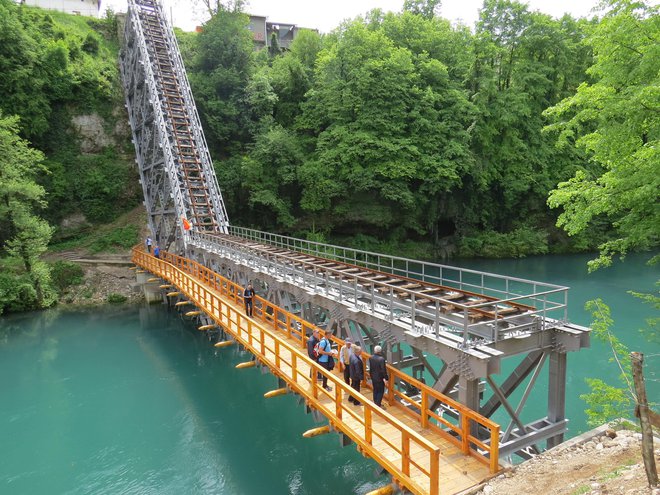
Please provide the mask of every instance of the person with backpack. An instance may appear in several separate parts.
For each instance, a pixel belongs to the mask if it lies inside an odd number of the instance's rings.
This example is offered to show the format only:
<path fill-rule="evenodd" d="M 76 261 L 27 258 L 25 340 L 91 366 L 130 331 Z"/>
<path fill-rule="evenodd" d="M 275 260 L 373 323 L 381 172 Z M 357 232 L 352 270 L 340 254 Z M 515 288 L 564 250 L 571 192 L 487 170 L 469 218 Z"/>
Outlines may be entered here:
<path fill-rule="evenodd" d="M 361 347 L 357 345 L 353 345 L 353 353 L 350 357 L 350 370 L 351 386 L 355 391 L 360 392 L 360 387 L 361 383 L 364 378 L 364 365 L 361 356 Z M 361 405 L 361 402 L 352 396 L 347 399 L 355 405 Z"/>
<path fill-rule="evenodd" d="M 319 364 L 329 371 L 334 370 L 334 359 L 332 353 L 332 347 L 331 342 L 332 330 L 326 330 L 324 336 L 316 346 L 316 354 L 319 356 L 318 359 Z M 327 385 L 327 377 L 324 373 L 322 377 L 322 385 L 325 390 L 332 391 L 332 388 Z"/>
<path fill-rule="evenodd" d="M 315 351 L 319 342 L 319 331 L 315 328 L 310 336 L 307 341 L 307 347 L 308 357 L 315 362 L 319 361 L 318 360 Z M 310 379 L 313 375 L 313 366 L 310 370 Z"/>

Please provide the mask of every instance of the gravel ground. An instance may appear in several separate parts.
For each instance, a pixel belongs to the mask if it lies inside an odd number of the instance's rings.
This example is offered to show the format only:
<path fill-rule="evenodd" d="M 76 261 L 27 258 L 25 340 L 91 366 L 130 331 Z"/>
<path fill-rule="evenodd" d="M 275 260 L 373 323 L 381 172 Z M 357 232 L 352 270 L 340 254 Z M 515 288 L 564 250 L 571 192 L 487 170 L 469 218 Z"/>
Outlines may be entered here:
<path fill-rule="evenodd" d="M 549 495 L 660 495 L 660 488 L 649 488 L 641 454 L 641 434 L 626 430 L 616 431 L 607 429 L 607 432 L 581 444 L 557 447 L 494 478 L 478 491 L 470 492 L 481 495 L 509 495 L 530 493 Z M 656 438 L 655 447 L 656 466 L 660 457 L 660 447 Z"/>

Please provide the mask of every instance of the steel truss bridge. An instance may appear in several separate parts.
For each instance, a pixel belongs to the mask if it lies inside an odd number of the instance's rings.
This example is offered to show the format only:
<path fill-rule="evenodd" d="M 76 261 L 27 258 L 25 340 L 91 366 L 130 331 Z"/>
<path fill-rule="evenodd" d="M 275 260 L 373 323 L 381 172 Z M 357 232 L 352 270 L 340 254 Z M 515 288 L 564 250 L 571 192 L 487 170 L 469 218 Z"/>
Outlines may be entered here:
<path fill-rule="evenodd" d="M 283 328 L 287 338 L 297 331 L 299 347 L 313 326 L 331 329 L 338 344 L 349 336 L 369 352 L 377 344 L 384 346 L 391 369 L 407 373 L 391 383 L 390 406 L 415 412 L 427 429 L 430 422 L 461 443 L 463 454 L 489 458 L 494 451 L 503 457 L 516 455 L 525 458 L 562 442 L 567 426 L 565 403 L 568 353 L 589 346 L 589 329 L 567 321 L 568 287 L 324 244 L 230 225 L 175 36 L 157 0 L 130 0 L 120 66 L 150 229 L 156 240 L 178 266 L 190 269 L 181 259 L 201 268 L 187 274 L 194 277 L 206 269 L 236 287 L 225 296 L 236 304 L 239 287 L 252 282 L 258 294 L 257 317 Z M 189 293 L 175 291 L 179 303 L 197 304 L 200 323 L 216 339 L 233 339 L 251 349 L 239 336 L 243 323 L 227 323 Z M 410 482 L 403 470 L 381 463 L 403 487 L 415 493 L 434 492 L 438 479 L 422 489 Z M 161 262 L 154 265 L 149 256 L 136 255 L 136 263 L 171 283 Z M 546 404 L 546 413 L 540 418 L 530 418 L 526 408 L 531 402 Z M 307 399 L 314 409 L 324 411 L 305 391 L 289 383 L 288 387 Z M 495 415 L 504 418 L 505 427 L 493 437 Z M 462 421 L 469 410 L 483 420 Z M 469 432 L 451 427 L 455 424 L 469 425 Z M 360 447 L 380 462 L 367 444 Z M 325 411 L 330 423 L 347 435 Z M 220 291 L 208 284 L 205 290 Z M 279 371 L 268 365 L 281 380 Z"/>

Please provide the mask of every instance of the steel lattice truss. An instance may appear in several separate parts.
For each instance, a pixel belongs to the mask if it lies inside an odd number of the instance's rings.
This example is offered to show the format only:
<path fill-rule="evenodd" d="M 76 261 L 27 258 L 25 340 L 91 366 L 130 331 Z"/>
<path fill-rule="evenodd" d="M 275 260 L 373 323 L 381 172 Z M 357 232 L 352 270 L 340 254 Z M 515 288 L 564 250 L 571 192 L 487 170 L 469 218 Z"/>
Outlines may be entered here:
<path fill-rule="evenodd" d="M 157 0 L 130 0 L 125 32 L 125 41 L 120 63 L 126 100 L 150 227 L 158 242 L 166 248 L 184 249 L 187 243 L 187 223 L 194 232 L 227 232 L 228 218 L 176 40 Z"/>
<path fill-rule="evenodd" d="M 157 0 L 130 0 L 120 65 L 150 228 L 159 243 L 167 250 L 181 252 L 240 284 L 257 281 L 261 295 L 287 309 L 298 308 L 306 320 L 321 325 L 319 314 L 324 313 L 323 325 L 341 338 L 350 337 L 368 347 L 383 344 L 390 364 L 429 375 L 435 390 L 456 396 L 460 402 L 490 418 L 501 408 L 511 419 L 500 440 L 501 455 L 517 454 L 524 457 L 539 451 L 539 444 L 545 440 L 549 448 L 561 442 L 568 423 L 565 413 L 567 353 L 589 346 L 589 329 L 571 324 L 567 318 L 568 288 L 536 282 L 344 248 L 230 226 L 178 47 L 171 29 Z M 525 404 L 539 400 L 530 398 L 535 388 L 547 397 L 547 415 L 523 422 Z M 546 391 L 534 384 L 547 369 Z M 501 361 L 518 357 L 516 366 L 501 367 Z M 426 357 L 430 354 L 442 362 L 440 368 Z M 505 378 L 496 380 L 502 369 L 510 370 Z"/>

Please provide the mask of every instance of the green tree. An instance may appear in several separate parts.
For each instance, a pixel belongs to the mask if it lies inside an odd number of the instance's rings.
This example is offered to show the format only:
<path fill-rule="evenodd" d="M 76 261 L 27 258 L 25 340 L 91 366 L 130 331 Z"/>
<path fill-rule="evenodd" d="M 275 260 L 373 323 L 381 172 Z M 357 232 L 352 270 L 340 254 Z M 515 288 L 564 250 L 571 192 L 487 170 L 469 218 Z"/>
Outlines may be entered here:
<path fill-rule="evenodd" d="M 46 222 L 35 215 L 34 210 L 44 206 L 44 189 L 35 183 L 35 178 L 38 174 L 47 172 L 41 163 L 43 159 L 42 153 L 29 147 L 28 143 L 18 136 L 18 119 L 14 117 L 3 117 L 0 113 L 0 216 L 4 225 L 0 231 L 4 234 L 0 240 L 7 256 L 1 263 L 14 273 L 3 273 L 3 280 L 0 286 L 0 312 L 6 307 L 18 307 L 22 304 L 30 304 L 16 299 L 24 298 L 28 301 L 33 301 L 36 308 L 47 307 L 55 301 L 55 295 L 50 283 L 50 271 L 47 265 L 38 258 L 46 251 L 53 230 Z"/>
<path fill-rule="evenodd" d="M 425 54 L 415 55 L 405 48 L 395 46 L 381 29 L 372 30 L 360 19 L 345 26 L 335 43 L 319 54 L 314 86 L 309 92 L 299 124 L 302 129 L 317 136 L 315 152 L 301 167 L 300 178 L 303 187 L 301 207 L 308 212 L 333 211 L 332 223 L 348 232 L 358 228 L 369 232 L 392 228 L 392 235 L 404 235 L 407 231 L 425 234 L 434 218 L 428 218 L 440 196 L 459 182 L 459 170 L 469 164 L 468 133 L 470 105 L 465 94 L 450 83 L 445 65 Z"/>
<path fill-rule="evenodd" d="M 282 50 L 281 49 L 279 45 L 279 41 L 277 33 L 273 32 L 271 35 L 270 44 L 268 47 L 268 53 L 271 58 L 275 58 L 280 55 Z"/>
<path fill-rule="evenodd" d="M 588 71 L 594 81 L 581 84 L 576 94 L 562 101 L 546 113 L 556 121 L 548 129 L 559 132 L 559 145 L 566 146 L 572 144 L 585 151 L 600 168 L 594 169 L 581 168 L 570 181 L 563 182 L 551 193 L 548 202 L 551 207 L 563 209 L 557 223 L 571 235 L 578 234 L 604 218 L 612 223 L 616 236 L 600 245 L 600 256 L 589 264 L 591 269 L 609 265 L 614 254 L 624 255 L 631 250 L 647 250 L 657 248 L 660 238 L 660 172 L 660 7 L 637 1 L 613 0 L 605 3 L 608 10 L 586 41 L 594 50 L 595 62 Z"/>
<path fill-rule="evenodd" d="M 418 15 L 427 19 L 433 18 L 439 10 L 441 6 L 441 0 L 404 0 L 403 11 Z"/>
<path fill-rule="evenodd" d="M 245 90 L 254 69 L 252 36 L 247 28 L 249 19 L 247 15 L 238 11 L 222 9 L 204 25 L 203 30 L 198 36 L 199 47 L 197 51 L 196 70 L 191 73 L 191 85 L 196 96 L 200 115 L 207 128 L 207 137 L 218 156 L 226 156 L 235 150 L 241 150 L 250 140 L 248 109 L 245 96 Z"/>
<path fill-rule="evenodd" d="M 586 159 L 575 150 L 557 149 L 554 137 L 541 132 L 547 123 L 542 112 L 575 90 L 585 76 L 590 54 L 581 47 L 582 25 L 565 19 L 557 21 L 546 15 L 530 12 L 522 3 L 506 0 L 487 0 L 481 12 L 474 40 L 475 57 L 469 84 L 474 102 L 478 109 L 472 133 L 472 147 L 476 165 L 465 178 L 465 186 L 458 199 L 464 206 L 457 221 L 458 230 L 466 235 L 475 230 L 492 230 L 508 234 L 528 225 L 538 229 L 550 215 L 545 203 L 548 194 L 560 180 L 565 180 Z"/>

